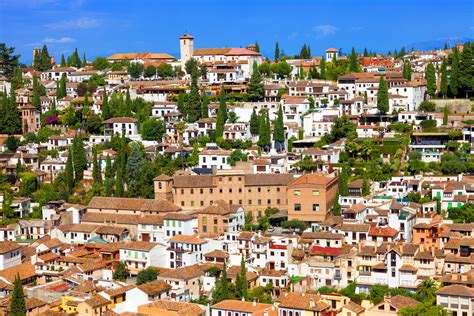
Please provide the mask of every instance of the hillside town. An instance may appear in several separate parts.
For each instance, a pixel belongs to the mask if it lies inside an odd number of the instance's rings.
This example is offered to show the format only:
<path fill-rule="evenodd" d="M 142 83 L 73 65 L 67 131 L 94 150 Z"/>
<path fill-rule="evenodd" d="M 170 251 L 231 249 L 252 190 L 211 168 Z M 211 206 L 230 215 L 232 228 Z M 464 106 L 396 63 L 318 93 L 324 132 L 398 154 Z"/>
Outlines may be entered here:
<path fill-rule="evenodd" d="M 0 42 L 0 315 L 163 315 L 230 316 L 293 316 L 474 315 L 474 42 L 450 44 L 427 52 L 403 47 L 384 54 L 354 47 L 349 53 L 330 47 L 317 57 L 305 43 L 299 55 L 289 56 L 275 43 L 274 56 L 263 56 L 258 42 L 238 47 L 207 48 L 200 45 L 200 39 L 186 33 L 175 39 L 179 57 L 163 52 L 118 52 L 88 60 L 85 51 L 76 50 L 70 55 L 51 56 L 46 45 L 32 50 L 32 63 L 28 66 L 9 44 Z"/>

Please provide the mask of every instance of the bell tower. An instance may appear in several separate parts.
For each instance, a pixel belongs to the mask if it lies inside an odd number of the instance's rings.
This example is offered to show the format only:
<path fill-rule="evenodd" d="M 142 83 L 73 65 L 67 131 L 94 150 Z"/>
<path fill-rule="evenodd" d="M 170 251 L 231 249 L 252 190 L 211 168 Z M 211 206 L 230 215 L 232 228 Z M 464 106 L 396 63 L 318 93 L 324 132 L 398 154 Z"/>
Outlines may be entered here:
<path fill-rule="evenodd" d="M 188 34 L 185 34 L 180 37 L 180 56 L 181 68 L 184 72 L 185 70 L 185 63 L 193 57 L 194 45 L 194 37 Z"/>
<path fill-rule="evenodd" d="M 164 199 L 168 201 L 173 203 L 173 178 L 169 176 L 163 174 L 158 176 L 154 179 L 154 185 L 155 199 Z"/>

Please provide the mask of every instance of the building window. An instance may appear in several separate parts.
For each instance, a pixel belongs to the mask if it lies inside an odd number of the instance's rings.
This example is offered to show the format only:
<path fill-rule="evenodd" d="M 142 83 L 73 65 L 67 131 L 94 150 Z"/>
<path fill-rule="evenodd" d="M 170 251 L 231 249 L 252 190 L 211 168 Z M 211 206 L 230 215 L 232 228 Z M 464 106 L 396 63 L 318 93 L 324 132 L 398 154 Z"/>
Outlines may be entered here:
<path fill-rule="evenodd" d="M 319 211 L 320 207 L 319 208 L 319 204 L 313 204 L 312 207 L 313 211 Z"/>
<path fill-rule="evenodd" d="M 297 203 L 298 204 L 294 204 L 294 211 L 301 211 L 301 204 Z"/>
<path fill-rule="evenodd" d="M 319 190 L 313 190 L 312 193 L 313 196 L 319 196 Z"/>
<path fill-rule="evenodd" d="M 301 191 L 299 190 L 294 190 L 294 195 L 297 196 L 301 196 Z"/>

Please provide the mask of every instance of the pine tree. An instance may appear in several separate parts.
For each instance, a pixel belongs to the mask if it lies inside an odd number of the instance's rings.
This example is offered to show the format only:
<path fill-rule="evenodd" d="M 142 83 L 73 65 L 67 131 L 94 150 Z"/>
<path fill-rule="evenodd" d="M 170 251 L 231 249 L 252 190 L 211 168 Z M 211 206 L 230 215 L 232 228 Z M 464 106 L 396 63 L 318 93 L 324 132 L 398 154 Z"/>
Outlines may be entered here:
<path fill-rule="evenodd" d="M 383 76 L 380 76 L 379 87 L 378 86 L 377 97 L 377 108 L 381 114 L 386 114 L 389 110 L 389 104 L 388 89 L 386 81 L 385 81 Z"/>
<path fill-rule="evenodd" d="M 443 124 L 445 127 L 448 123 L 448 121 L 449 113 L 448 108 L 446 104 L 443 110 Z"/>
<path fill-rule="evenodd" d="M 436 72 L 433 64 L 430 62 L 426 68 L 425 74 L 425 78 L 427 81 L 427 94 L 428 94 L 432 97 L 434 97 L 436 92 Z"/>
<path fill-rule="evenodd" d="M 221 92 L 219 99 L 219 108 L 217 114 L 216 126 L 216 130 L 215 135 L 216 135 L 216 139 L 222 137 L 223 135 L 225 122 L 227 121 L 227 114 L 226 97 L 224 87 L 222 87 Z"/>
<path fill-rule="evenodd" d="M 278 42 L 276 42 L 275 47 L 274 58 L 274 62 L 278 62 L 280 59 L 280 51 L 279 47 Z"/>
<path fill-rule="evenodd" d="M 22 316 L 26 315 L 26 309 L 25 296 L 23 290 L 23 289 L 19 275 L 17 273 L 13 286 L 13 290 L 11 299 L 10 304 L 10 311 L 9 315 L 16 316 Z"/>
<path fill-rule="evenodd" d="M 274 136 L 273 138 L 275 142 L 275 146 L 277 151 L 281 151 L 284 150 L 285 146 L 285 138 L 284 129 L 283 112 L 282 107 L 280 104 L 277 114 L 277 118 L 275 122 L 274 132 Z"/>
<path fill-rule="evenodd" d="M 131 112 L 132 104 L 132 103 L 130 95 L 129 89 L 127 89 L 125 100 L 125 107 L 124 114 L 123 116 L 127 117 L 131 117 L 132 115 L 132 110 Z"/>
<path fill-rule="evenodd" d="M 64 54 L 61 55 L 61 59 L 60 66 L 62 67 L 66 67 L 67 65 L 65 59 Z"/>
<path fill-rule="evenodd" d="M 359 68 L 357 60 L 357 55 L 355 51 L 354 47 L 352 47 L 351 56 L 350 54 L 349 59 L 350 66 L 349 68 L 350 72 L 359 72 Z"/>
<path fill-rule="evenodd" d="M 250 81 L 248 85 L 247 94 L 248 101 L 254 102 L 258 101 L 262 101 L 264 98 L 264 86 L 260 72 L 258 69 L 258 66 L 256 62 L 254 62 L 253 67 L 253 72 Z"/>
<path fill-rule="evenodd" d="M 257 113 L 256 112 L 255 108 L 254 108 L 251 115 L 250 122 L 250 130 L 252 135 L 258 135 L 259 131 L 259 117 Z"/>
<path fill-rule="evenodd" d="M 449 89 L 453 97 L 457 97 L 459 93 L 460 83 L 460 79 L 459 58 L 459 53 L 458 51 L 455 47 L 453 50 L 451 68 L 449 84 Z"/>
<path fill-rule="evenodd" d="M 443 99 L 447 97 L 448 89 L 448 77 L 446 61 L 443 61 L 442 63 L 440 73 L 441 71 L 440 92 L 440 93 L 443 98 Z"/>
<path fill-rule="evenodd" d="M 202 95 L 201 102 L 201 117 L 204 118 L 208 118 L 209 114 L 209 110 L 208 108 L 209 104 L 209 100 L 207 95 L 205 91 Z"/>
<path fill-rule="evenodd" d="M 97 150 L 96 146 L 93 146 L 92 151 L 92 153 L 93 157 L 92 156 L 93 162 L 93 179 L 95 183 L 102 183 L 101 169 L 99 164 Z"/>
<path fill-rule="evenodd" d="M 86 167 L 87 162 L 85 149 L 84 148 L 84 144 L 81 136 L 75 136 L 73 140 L 72 149 L 72 154 L 74 170 L 74 179 L 78 181 L 82 180 L 84 175 L 84 171 Z"/>
<path fill-rule="evenodd" d="M 112 196 L 113 190 L 113 181 L 112 166 L 111 159 L 109 155 L 108 154 L 106 159 L 105 176 L 104 184 L 105 188 L 105 196 L 110 197 Z"/>
<path fill-rule="evenodd" d="M 68 151 L 68 155 L 65 168 L 65 180 L 67 188 L 69 193 L 72 193 L 74 188 L 74 176 L 73 159 L 73 155 L 71 150 L 69 147 Z"/>
<path fill-rule="evenodd" d="M 108 99 L 108 95 L 106 91 L 105 86 L 103 90 L 102 101 L 102 118 L 104 121 L 110 118 L 111 118 L 111 116 Z"/>
<path fill-rule="evenodd" d="M 10 97 L 5 96 L 8 100 L 8 104 L 6 104 L 6 109 L 4 117 L 3 126 L 4 132 L 9 135 L 17 134 L 21 132 L 21 115 L 16 103 L 16 94 L 13 85 L 11 85 L 10 93 Z"/>
<path fill-rule="evenodd" d="M 324 58 L 323 56 L 320 62 L 320 75 L 321 79 L 327 79 L 326 76 L 326 63 Z"/>

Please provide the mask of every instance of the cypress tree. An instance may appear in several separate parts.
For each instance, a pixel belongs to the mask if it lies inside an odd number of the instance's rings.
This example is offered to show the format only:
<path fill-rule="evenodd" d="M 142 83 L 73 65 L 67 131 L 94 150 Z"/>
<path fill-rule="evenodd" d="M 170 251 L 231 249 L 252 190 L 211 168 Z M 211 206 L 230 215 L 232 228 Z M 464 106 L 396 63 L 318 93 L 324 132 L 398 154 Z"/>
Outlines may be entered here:
<path fill-rule="evenodd" d="M 277 118 L 275 122 L 274 132 L 274 136 L 275 146 L 277 151 L 281 151 L 284 150 L 285 146 L 284 144 L 285 140 L 284 128 L 283 113 L 282 107 L 280 104 L 277 114 Z"/>
<path fill-rule="evenodd" d="M 366 47 L 365 49 L 364 47 L 363 55 L 364 57 L 368 57 L 369 55 L 369 54 Z"/>
<path fill-rule="evenodd" d="M 61 59 L 60 66 L 62 67 L 66 67 L 67 64 L 66 63 L 65 59 L 64 54 L 61 55 Z"/>
<path fill-rule="evenodd" d="M 358 72 L 359 70 L 358 64 L 357 61 L 357 55 L 355 51 L 354 47 L 352 47 L 351 55 L 349 57 L 350 68 L 350 72 Z"/>
<path fill-rule="evenodd" d="M 241 260 L 240 270 L 238 274 L 237 273 L 238 278 L 238 282 L 236 282 L 236 288 L 237 296 L 241 299 L 245 300 L 247 297 L 248 286 L 246 273 L 247 273 L 246 265 L 245 263 L 244 256 L 242 253 Z"/>
<path fill-rule="evenodd" d="M 132 107 L 132 103 L 130 95 L 129 89 L 127 89 L 125 100 L 125 107 L 124 114 L 123 116 L 127 117 L 131 117 L 132 115 L 131 109 Z"/>
<path fill-rule="evenodd" d="M 104 184 L 105 188 L 105 196 L 110 197 L 112 196 L 113 188 L 113 179 L 112 168 L 111 159 L 109 155 L 108 155 L 106 159 L 105 176 Z"/>
<path fill-rule="evenodd" d="M 465 94 L 465 96 L 467 99 L 470 91 L 471 93 L 474 89 L 474 62 L 473 55 L 471 47 L 471 43 L 466 43 L 460 58 L 459 66 L 460 70 L 460 87 Z"/>
<path fill-rule="evenodd" d="M 443 61 L 441 67 L 441 76 L 440 89 L 440 93 L 443 98 L 445 98 L 447 97 L 448 87 L 448 78 L 446 61 Z"/>
<path fill-rule="evenodd" d="M 259 53 L 260 53 L 260 47 L 258 42 L 256 40 L 255 45 L 255 51 Z"/>
<path fill-rule="evenodd" d="M 258 144 L 265 152 L 271 146 L 270 133 L 270 124 L 268 116 L 268 111 L 264 109 L 263 108 L 260 112 L 259 125 L 259 135 Z"/>
<path fill-rule="evenodd" d="M 74 170 L 74 178 L 79 181 L 83 179 L 84 171 L 86 167 L 87 162 L 86 155 L 82 138 L 80 135 L 74 137 L 72 147 L 72 154 Z"/>
<path fill-rule="evenodd" d="M 25 296 L 23 290 L 23 289 L 19 275 L 17 274 L 15 278 L 11 300 L 10 305 L 10 311 L 9 315 L 16 316 L 22 316 L 26 315 L 26 309 Z"/>
<path fill-rule="evenodd" d="M 67 188 L 69 193 L 72 193 L 74 188 L 74 176 L 73 159 L 73 155 L 71 150 L 69 147 L 68 151 L 68 155 L 65 168 L 65 180 Z"/>
<path fill-rule="evenodd" d="M 72 55 L 70 57 L 70 66 L 78 68 L 80 68 L 82 67 L 82 63 L 79 56 L 77 48 L 76 48 Z"/>
<path fill-rule="evenodd" d="M 184 114 L 184 115 L 186 114 L 185 103 L 185 93 L 181 92 L 180 92 L 177 99 L 177 107 L 180 113 Z"/>
<path fill-rule="evenodd" d="M 459 58 L 459 51 L 455 48 L 453 49 L 452 60 L 450 78 L 449 85 L 449 89 L 453 97 L 457 97 L 459 92 L 460 82 Z"/>
<path fill-rule="evenodd" d="M 388 89 L 386 81 L 385 81 L 383 76 L 380 76 L 379 87 L 378 86 L 377 97 L 377 108 L 381 114 L 386 114 L 389 110 L 389 104 Z"/>
<path fill-rule="evenodd" d="M 41 51 L 41 63 L 42 71 L 51 69 L 52 67 L 51 58 L 48 52 L 47 46 L 45 45 L 43 45 L 43 47 Z"/>
<path fill-rule="evenodd" d="M 209 100 L 207 95 L 206 92 L 204 92 L 201 99 L 201 117 L 204 118 L 208 118 L 209 114 L 208 106 L 209 104 Z"/>
<path fill-rule="evenodd" d="M 262 101 L 264 98 L 264 86 L 261 75 L 256 62 L 254 62 L 253 67 L 253 72 L 248 86 L 247 93 L 248 100 L 253 102 L 258 101 Z"/>
<path fill-rule="evenodd" d="M 186 108 L 187 110 L 186 115 L 187 113 L 187 118 L 190 122 L 194 122 L 198 120 L 201 116 L 202 109 L 201 108 L 201 99 L 198 88 L 197 84 L 198 76 L 197 70 L 193 70 L 191 74 L 191 80 L 192 78 L 191 86 L 191 90 L 187 98 L 187 104 Z"/>
<path fill-rule="evenodd" d="M 82 67 L 86 67 L 87 65 L 86 55 L 84 51 L 82 65 Z"/>
<path fill-rule="evenodd" d="M 447 105 L 446 104 L 443 110 L 443 125 L 446 126 L 448 122 L 448 117 L 449 113 Z"/>
<path fill-rule="evenodd" d="M 53 99 L 53 100 L 50 110 L 51 112 L 56 114 L 57 111 L 56 106 L 56 100 Z"/>
<path fill-rule="evenodd" d="M 250 130 L 252 135 L 258 135 L 260 126 L 259 125 L 259 117 L 257 113 L 256 112 L 255 108 L 254 108 L 251 115 L 250 122 Z"/>
<path fill-rule="evenodd" d="M 9 106 L 9 98 L 7 95 L 6 89 L 5 86 L 3 91 L 2 98 L 2 102 L 0 106 L 0 132 L 1 134 L 6 133 L 4 129 L 5 124 L 6 112 L 8 110 Z"/>
<path fill-rule="evenodd" d="M 12 135 L 17 134 L 21 132 L 21 115 L 16 103 L 16 94 L 14 88 L 13 90 L 13 85 L 11 85 L 10 94 L 9 98 L 5 96 L 8 100 L 8 104 L 6 104 L 6 109 L 3 122 L 4 132 L 8 134 L 8 135 Z"/>
<path fill-rule="evenodd" d="M 39 84 L 37 76 L 33 76 L 33 91 L 32 104 L 37 110 L 41 110 L 40 87 L 38 86 L 41 84 Z"/>
<path fill-rule="evenodd" d="M 125 143 L 124 134 L 122 134 L 121 141 L 121 148 L 120 148 L 116 162 L 115 183 L 115 196 L 119 197 L 123 197 L 125 195 L 124 188 L 124 181 L 126 174 L 126 155 L 125 151 L 126 147 Z"/>
<path fill-rule="evenodd" d="M 339 194 L 343 196 L 347 196 L 349 193 L 348 184 L 348 180 L 350 176 L 351 172 L 350 169 L 346 163 L 344 163 L 341 170 L 338 181 L 338 190 Z"/>
<path fill-rule="evenodd" d="M 59 82 L 59 88 L 56 94 L 57 99 L 61 99 L 64 98 L 67 94 L 67 85 L 66 87 L 67 80 L 65 74 L 62 74 L 61 78 Z"/>
<path fill-rule="evenodd" d="M 320 75 L 321 79 L 327 79 L 326 76 L 326 63 L 324 57 L 322 57 L 320 64 Z"/>
<path fill-rule="evenodd" d="M 280 51 L 279 46 L 277 41 L 275 45 L 274 57 L 274 61 L 277 62 L 279 61 L 280 57 Z"/>
<path fill-rule="evenodd" d="M 341 207 L 339 201 L 339 190 L 338 190 L 334 199 L 333 206 L 333 207 L 332 211 L 335 216 L 340 216 L 341 214 Z"/>
<path fill-rule="evenodd" d="M 131 147 L 131 151 L 129 157 L 128 157 L 126 166 L 127 176 L 128 190 L 129 194 L 132 193 L 132 196 L 136 196 L 140 194 L 139 181 L 144 171 L 145 162 L 145 158 L 144 153 L 138 143 L 133 143 Z"/>
<path fill-rule="evenodd" d="M 427 81 L 427 93 L 432 97 L 434 97 L 436 92 L 436 74 L 435 70 L 434 65 L 430 62 L 426 68 L 425 74 L 425 78 Z"/>
<path fill-rule="evenodd" d="M 222 88 L 219 100 L 219 107 L 217 115 L 216 126 L 216 131 L 215 136 L 216 134 L 216 139 L 223 136 L 225 122 L 227 121 L 227 114 L 226 97 L 224 87 L 222 87 Z"/>
<path fill-rule="evenodd" d="M 111 118 L 111 116 L 108 99 L 108 95 L 106 91 L 105 86 L 103 90 L 102 103 L 102 118 L 104 121 L 110 118 Z"/>
<path fill-rule="evenodd" d="M 92 151 L 92 153 L 93 157 L 92 156 L 93 162 L 93 179 L 95 183 L 102 183 L 101 169 L 99 164 L 97 150 L 96 146 L 93 146 Z"/>

